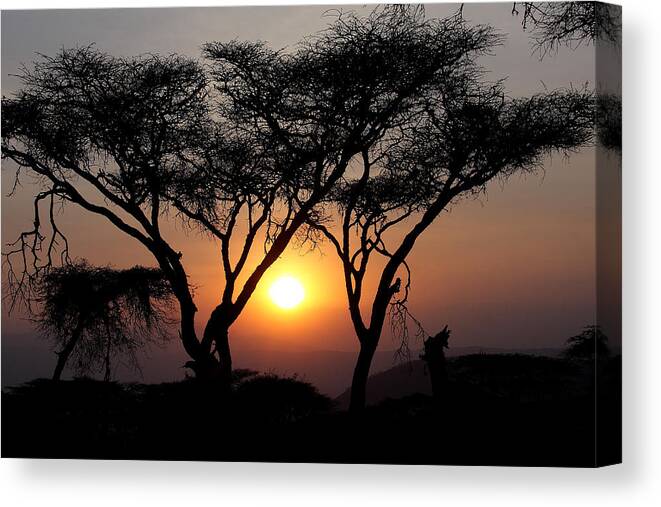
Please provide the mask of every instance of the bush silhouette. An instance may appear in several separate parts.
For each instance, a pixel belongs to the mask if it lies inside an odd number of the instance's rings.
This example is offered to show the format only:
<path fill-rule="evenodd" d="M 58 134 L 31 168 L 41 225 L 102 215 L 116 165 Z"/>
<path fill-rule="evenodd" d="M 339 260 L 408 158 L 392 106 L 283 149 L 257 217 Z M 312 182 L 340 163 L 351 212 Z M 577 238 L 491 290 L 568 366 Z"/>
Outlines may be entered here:
<path fill-rule="evenodd" d="M 607 359 L 610 355 L 610 350 L 607 343 L 609 338 L 602 332 L 599 326 L 595 325 L 590 325 L 585 327 L 581 333 L 568 339 L 567 342 L 567 347 L 563 352 L 564 357 L 571 359 L 586 359 L 584 360 Z"/>

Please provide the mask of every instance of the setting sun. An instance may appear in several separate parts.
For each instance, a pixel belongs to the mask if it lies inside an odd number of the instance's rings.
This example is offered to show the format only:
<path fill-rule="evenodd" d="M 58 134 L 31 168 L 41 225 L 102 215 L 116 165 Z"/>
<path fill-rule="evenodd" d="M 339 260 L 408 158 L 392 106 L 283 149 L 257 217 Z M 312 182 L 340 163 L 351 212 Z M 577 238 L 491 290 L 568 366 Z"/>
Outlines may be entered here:
<path fill-rule="evenodd" d="M 291 276 L 282 276 L 276 280 L 271 286 L 269 290 L 269 295 L 274 303 L 281 308 L 286 309 L 290 309 L 299 305 L 305 297 L 305 290 L 299 280 Z"/>

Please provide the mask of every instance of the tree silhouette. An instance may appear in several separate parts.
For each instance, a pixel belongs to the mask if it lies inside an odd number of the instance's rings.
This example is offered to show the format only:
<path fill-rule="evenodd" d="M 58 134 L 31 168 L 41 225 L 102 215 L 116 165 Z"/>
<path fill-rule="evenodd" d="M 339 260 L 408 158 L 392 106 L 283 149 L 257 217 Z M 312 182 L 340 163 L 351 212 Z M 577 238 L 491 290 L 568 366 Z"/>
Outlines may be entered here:
<path fill-rule="evenodd" d="M 438 78 L 418 96 L 419 101 L 388 135 L 371 149 L 361 151 L 362 167 L 334 193 L 328 207 L 328 217 L 337 210 L 341 216 L 339 232 L 320 221 L 309 225 L 331 242 L 343 264 L 345 283 L 352 323 L 360 344 L 360 350 L 352 381 L 351 410 L 361 410 L 365 404 L 365 390 L 371 361 L 378 344 L 389 309 L 392 317 L 400 322 L 409 316 L 406 306 L 411 283 L 409 267 L 406 260 L 417 240 L 442 212 L 462 198 L 479 195 L 494 178 L 504 181 L 512 174 L 533 171 L 541 165 L 544 156 L 557 151 L 568 153 L 590 141 L 594 127 L 594 100 L 592 92 L 576 90 L 559 91 L 514 99 L 507 97 L 501 83 L 481 83 L 482 71 L 474 61 L 480 54 L 492 48 L 498 42 L 487 29 L 476 45 L 462 44 L 456 47 L 461 56 L 447 62 Z M 363 288 L 365 276 L 374 257 L 380 265 L 377 288 L 369 301 L 370 311 L 368 319 L 363 313 L 365 294 Z M 452 40 L 454 33 L 473 31 L 458 17 L 441 22 L 444 29 L 441 36 Z M 418 19 L 413 27 L 411 38 L 428 38 L 439 24 Z"/>
<path fill-rule="evenodd" d="M 8 288 L 12 307 L 16 302 L 33 300 L 36 281 L 60 261 L 65 264 L 69 261 L 67 240 L 57 224 L 57 206 L 70 203 L 89 213 L 102 217 L 123 233 L 141 243 L 155 258 L 179 303 L 181 318 L 181 340 L 191 357 L 200 357 L 201 352 L 194 330 L 195 305 L 180 253 L 175 251 L 161 232 L 160 222 L 168 212 L 168 203 L 162 199 L 177 170 L 179 155 L 202 136 L 208 122 L 207 79 L 201 67 L 194 61 L 176 56 L 163 57 L 152 55 L 132 59 L 114 58 L 88 47 L 60 51 L 55 57 L 44 56 L 31 70 L 24 68 L 21 75 L 24 86 L 15 96 L 2 100 L 2 157 L 17 162 L 16 181 L 24 177 L 35 178 L 41 189 L 34 199 L 33 228 L 24 232 L 4 255 L 8 265 Z M 52 231 L 48 239 L 42 214 L 44 202 L 48 205 L 48 218 Z"/>
<path fill-rule="evenodd" d="M 196 61 L 177 56 L 148 56 L 129 59 L 111 57 L 89 47 L 67 50 L 43 59 L 21 75 L 25 87 L 13 98 L 2 98 L 2 156 L 18 163 L 17 179 L 25 172 L 35 177 L 42 186 L 34 201 L 34 228 L 24 232 L 6 255 L 12 300 L 30 300 L 32 281 L 52 267 L 59 252 L 66 263 L 69 247 L 53 213 L 59 203 L 70 203 L 102 217 L 125 234 L 141 243 L 154 257 L 169 282 L 179 305 L 181 340 L 200 377 L 228 378 L 231 367 L 228 333 L 265 273 L 295 237 L 307 239 L 300 226 L 317 218 L 315 206 L 325 199 L 345 174 L 356 155 L 371 148 L 410 114 L 431 84 L 463 58 L 466 50 L 487 47 L 494 36 L 484 28 L 467 29 L 450 21 L 432 24 L 420 21 L 419 12 L 384 7 L 364 18 L 340 13 L 329 28 L 288 51 L 272 51 L 264 43 L 235 42 L 206 44 L 203 52 L 209 63 L 210 78 Z M 162 230 L 161 223 L 175 218 L 219 240 L 225 283 L 219 302 L 209 317 L 202 338 L 195 331 L 196 307 L 182 259 Z M 46 240 L 41 213 L 45 202 L 49 207 L 50 240 Z M 244 235 L 238 253 L 230 251 L 230 243 L 239 233 Z M 258 256 L 254 269 L 247 267 L 250 254 Z M 428 25 L 427 31 L 416 30 L 421 23 Z M 264 254 L 257 252 L 260 239 Z"/>
<path fill-rule="evenodd" d="M 53 375 L 53 380 L 59 380 L 64 369 L 70 359 L 75 359 L 74 369 L 81 374 L 103 369 L 105 381 L 111 379 L 113 359 L 125 359 L 131 367 L 138 369 L 137 352 L 149 345 L 163 343 L 169 338 L 166 326 L 170 321 L 167 316 L 173 299 L 169 284 L 159 269 L 136 266 L 129 269 L 119 270 L 108 267 L 93 267 L 83 260 L 50 270 L 41 274 L 36 287 L 36 299 L 39 306 L 35 319 L 42 335 L 55 343 L 58 359 Z"/>
<path fill-rule="evenodd" d="M 590 325 L 585 327 L 581 333 L 568 339 L 567 342 L 567 347 L 563 352 L 564 357 L 571 359 L 584 359 L 591 360 L 608 358 L 611 353 L 607 344 L 608 340 L 607 336 L 602 332 L 599 326 L 595 325 Z"/>

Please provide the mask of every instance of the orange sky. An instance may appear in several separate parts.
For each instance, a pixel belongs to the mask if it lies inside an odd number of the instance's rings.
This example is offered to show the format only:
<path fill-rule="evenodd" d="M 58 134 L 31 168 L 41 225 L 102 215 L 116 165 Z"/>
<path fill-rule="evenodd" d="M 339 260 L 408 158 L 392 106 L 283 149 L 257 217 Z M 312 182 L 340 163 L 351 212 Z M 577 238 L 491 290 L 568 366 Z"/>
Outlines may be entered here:
<path fill-rule="evenodd" d="M 411 310 L 430 332 L 446 323 L 455 329 L 454 340 L 465 345 L 475 345 L 531 347 L 555 345 L 590 319 L 594 309 L 594 177 L 592 152 L 588 150 L 568 160 L 557 157 L 547 163 L 543 174 L 514 177 L 507 185 L 492 184 L 483 199 L 461 201 L 448 213 L 444 213 L 419 241 L 409 259 L 413 274 Z M 327 243 L 315 251 L 298 250 L 292 245 L 266 275 L 233 330 L 233 347 L 258 348 L 265 346 L 349 350 L 355 345 L 347 313 L 341 267 Z M 138 243 L 124 236 L 101 218 L 93 217 L 70 208 L 60 217 L 62 226 L 70 238 L 73 255 L 102 264 L 109 263 L 121 267 L 137 264 L 154 264 L 149 253 Z M 216 243 L 173 222 L 164 230 L 175 248 L 184 254 L 183 259 L 196 291 L 200 328 L 219 296 L 223 280 Z M 306 289 L 306 299 L 296 309 L 283 310 L 274 305 L 267 294 L 270 284 L 281 275 L 290 275 L 299 279 Z M 26 223 L 31 187 L 26 185 L 13 200 L 3 199 L 3 238 L 13 238 Z M 380 266 L 375 262 L 367 279 L 367 289 L 372 290 Z M 9 330 L 18 325 L 15 317 L 3 320 L 3 328 Z M 7 189 L 8 174 L 3 174 L 3 186 Z M 384 346 L 391 345 L 388 336 L 384 336 Z M 247 267 L 255 266 L 254 255 Z"/>

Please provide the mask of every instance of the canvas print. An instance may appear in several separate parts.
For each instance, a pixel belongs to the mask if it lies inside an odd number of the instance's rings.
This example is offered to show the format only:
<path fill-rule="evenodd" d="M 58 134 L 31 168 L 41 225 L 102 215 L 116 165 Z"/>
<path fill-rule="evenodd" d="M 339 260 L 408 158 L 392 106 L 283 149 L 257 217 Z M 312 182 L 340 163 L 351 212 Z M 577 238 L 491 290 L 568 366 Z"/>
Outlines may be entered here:
<path fill-rule="evenodd" d="M 621 461 L 621 9 L 617 6 L 593 2 L 493 3 L 2 11 L 2 457 L 595 467 Z"/>

